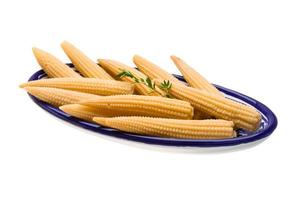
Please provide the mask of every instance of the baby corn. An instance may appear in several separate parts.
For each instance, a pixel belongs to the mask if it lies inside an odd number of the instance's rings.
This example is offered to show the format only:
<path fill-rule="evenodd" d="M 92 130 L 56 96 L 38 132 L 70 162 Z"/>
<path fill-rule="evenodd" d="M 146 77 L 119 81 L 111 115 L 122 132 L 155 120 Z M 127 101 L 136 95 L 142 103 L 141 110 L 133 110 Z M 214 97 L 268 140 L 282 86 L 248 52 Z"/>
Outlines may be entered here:
<path fill-rule="evenodd" d="M 60 89 L 56 88 L 36 87 L 24 87 L 25 90 L 30 94 L 41 100 L 57 107 L 60 106 L 67 104 L 72 104 L 77 103 L 81 101 L 89 99 L 94 98 L 100 97 L 99 96 L 91 94 L 83 93 L 75 91 Z"/>
<path fill-rule="evenodd" d="M 213 94 L 215 94 L 219 96 L 223 96 L 223 94 L 219 91 L 202 76 L 195 70 L 184 62 L 183 60 L 175 56 L 171 56 L 171 58 L 184 77 L 191 87 L 202 89 Z"/>
<path fill-rule="evenodd" d="M 68 66 L 66 65 L 62 62 L 52 55 L 40 49 L 34 47 L 32 49 L 37 61 L 42 68 L 49 77 L 81 77 L 81 76 Z"/>
<path fill-rule="evenodd" d="M 173 83 L 183 83 L 180 81 L 172 75 L 167 72 L 160 67 L 142 57 L 138 55 L 136 55 L 133 57 L 133 61 L 140 71 L 144 73 L 144 74 L 148 76 L 152 79 L 159 78 L 159 79 L 168 80 L 172 82 Z"/>
<path fill-rule="evenodd" d="M 128 94 L 132 94 L 133 92 L 133 84 L 128 83 L 120 81 L 94 78 L 53 78 L 49 79 L 42 79 L 25 83 L 20 86 L 21 87 L 33 86 L 38 87 L 45 87 L 58 88 L 65 89 L 94 94 L 101 95 L 105 95 Z"/>
<path fill-rule="evenodd" d="M 217 95 L 206 92 L 198 89 L 185 86 L 181 84 L 173 84 L 169 91 L 173 96 L 179 99 L 184 100 L 190 102 L 192 106 L 201 111 L 219 119 L 223 119 L 233 121 L 237 128 L 243 128 L 247 130 L 253 131 L 257 129 L 260 123 L 261 119 L 261 114 L 251 107 L 234 101 L 226 98 L 217 96 Z"/>
<path fill-rule="evenodd" d="M 116 61 L 104 59 L 98 59 L 98 62 L 101 67 L 108 72 L 111 76 L 115 77 L 123 71 L 125 71 L 123 70 L 129 71 L 136 77 L 140 79 L 141 78 L 145 79 L 147 78 L 146 75 L 135 69 L 126 65 Z M 132 78 L 128 77 L 123 77 L 120 79 L 131 83 L 135 83 L 135 88 L 136 93 L 143 95 L 152 96 L 162 96 L 157 92 L 152 90 L 147 86 L 141 83 L 136 83 L 135 82 Z"/>
<path fill-rule="evenodd" d="M 100 110 L 97 108 L 82 105 L 78 104 L 69 104 L 61 106 L 60 105 L 59 109 L 70 115 L 87 121 L 94 122 L 93 119 L 93 117 L 99 117 L 110 116 L 109 114 L 102 110 Z"/>
<path fill-rule="evenodd" d="M 120 117 L 108 118 L 100 117 L 96 117 L 92 119 L 101 125 L 106 126 L 124 131 L 142 135 L 156 136 L 161 137 L 183 138 L 186 139 L 211 139 L 232 138 L 236 136 L 236 134 L 233 129 L 233 122 L 229 121 L 221 120 L 187 120 L 169 119 L 163 118 L 141 117 Z"/>
<path fill-rule="evenodd" d="M 102 110 L 109 110 L 112 116 L 146 116 L 159 117 L 181 119 L 192 119 L 193 115 L 193 107 L 187 102 L 175 99 L 171 99 L 163 97 L 153 96 L 131 95 L 117 95 L 111 96 L 101 97 L 83 101 L 80 102 L 80 104 L 94 107 L 98 108 Z"/>
<path fill-rule="evenodd" d="M 113 79 L 109 74 L 89 58 L 82 52 L 74 46 L 68 42 L 64 41 L 61 45 L 64 51 L 75 66 L 76 68 L 83 76 L 93 78 L 109 79 Z"/>

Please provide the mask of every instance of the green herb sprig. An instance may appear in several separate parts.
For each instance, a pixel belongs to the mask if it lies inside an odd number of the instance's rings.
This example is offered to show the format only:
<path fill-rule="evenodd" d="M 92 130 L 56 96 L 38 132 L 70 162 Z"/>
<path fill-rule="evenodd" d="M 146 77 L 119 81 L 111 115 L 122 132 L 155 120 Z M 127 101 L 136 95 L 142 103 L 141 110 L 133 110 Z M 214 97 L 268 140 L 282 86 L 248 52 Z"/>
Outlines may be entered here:
<path fill-rule="evenodd" d="M 171 90 L 172 84 L 169 80 L 166 81 L 165 79 L 159 86 L 159 88 L 163 90 L 166 94 L 165 96 L 169 98 L 172 98 L 171 94 L 169 92 L 170 88 Z"/>
<path fill-rule="evenodd" d="M 152 81 L 148 76 L 146 79 L 142 78 L 139 78 L 133 75 L 130 71 L 124 70 L 117 75 L 118 78 L 129 77 L 133 79 L 135 83 L 140 83 L 145 85 L 151 89 L 151 92 L 158 91 L 156 92 L 161 93 L 156 89 L 156 85 L 154 81 Z M 160 82 L 159 88 L 165 92 L 165 97 L 172 98 L 172 96 L 169 92 L 172 86 L 172 83 L 168 80 L 164 80 L 161 84 Z"/>

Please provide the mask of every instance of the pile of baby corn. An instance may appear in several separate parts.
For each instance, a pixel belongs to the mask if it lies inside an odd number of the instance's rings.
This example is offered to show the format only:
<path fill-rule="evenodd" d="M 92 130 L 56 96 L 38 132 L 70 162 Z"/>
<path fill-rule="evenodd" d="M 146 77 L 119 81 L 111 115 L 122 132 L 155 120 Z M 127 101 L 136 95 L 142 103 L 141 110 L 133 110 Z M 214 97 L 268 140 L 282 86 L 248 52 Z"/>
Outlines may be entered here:
<path fill-rule="evenodd" d="M 139 70 L 113 60 L 101 59 L 96 63 L 69 42 L 65 41 L 60 45 L 75 67 L 75 70 L 62 62 L 52 55 L 37 48 L 33 48 L 33 52 L 39 64 L 48 76 L 48 78 L 28 82 L 21 85 L 28 93 L 45 102 L 57 107 L 69 115 L 105 126 L 136 134 L 162 137 L 196 139 L 219 139 L 236 137 L 235 130 L 240 128 L 245 130 L 254 131 L 259 127 L 261 119 L 260 113 L 252 107 L 228 99 L 202 76 L 181 59 L 173 55 L 171 58 L 184 77 L 188 84 L 182 82 L 161 68 L 142 57 L 137 55 L 133 56 L 133 61 Z M 169 81 L 168 98 L 161 89 L 154 90 L 145 84 L 135 81 L 149 79 L 157 84 Z M 118 76 L 125 71 L 131 73 L 135 78 L 128 76 Z"/>

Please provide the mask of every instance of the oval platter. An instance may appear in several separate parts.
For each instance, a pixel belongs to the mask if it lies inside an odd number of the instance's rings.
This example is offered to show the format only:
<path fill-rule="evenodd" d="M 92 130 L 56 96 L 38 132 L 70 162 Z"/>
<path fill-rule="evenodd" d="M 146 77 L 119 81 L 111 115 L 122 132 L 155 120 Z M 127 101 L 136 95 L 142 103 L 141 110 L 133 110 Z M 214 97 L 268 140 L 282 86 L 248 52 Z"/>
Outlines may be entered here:
<path fill-rule="evenodd" d="M 40 100 L 29 94 L 32 100 L 43 109 L 55 116 L 70 123 L 89 130 L 102 134 L 110 136 L 144 143 L 151 144 L 171 146 L 179 146 L 202 147 L 213 147 L 230 146 L 253 142 L 264 138 L 270 135 L 274 131 L 277 126 L 277 119 L 273 112 L 266 106 L 258 101 L 252 98 L 235 91 L 226 88 L 221 86 L 215 85 L 220 91 L 224 93 L 227 98 L 246 104 L 250 105 L 256 108 L 262 115 L 262 120 L 259 128 L 256 132 L 252 132 L 241 130 L 237 130 L 237 137 L 233 138 L 225 139 L 203 140 L 205 139 L 186 139 L 168 138 L 156 137 L 137 135 L 125 132 L 110 128 L 105 127 L 70 116 L 57 108 L 51 105 Z M 39 70 L 30 77 L 29 81 L 41 79 L 47 77 L 43 70 Z M 185 81 L 183 77 L 178 75 L 173 75 L 177 78 L 183 81 Z"/>

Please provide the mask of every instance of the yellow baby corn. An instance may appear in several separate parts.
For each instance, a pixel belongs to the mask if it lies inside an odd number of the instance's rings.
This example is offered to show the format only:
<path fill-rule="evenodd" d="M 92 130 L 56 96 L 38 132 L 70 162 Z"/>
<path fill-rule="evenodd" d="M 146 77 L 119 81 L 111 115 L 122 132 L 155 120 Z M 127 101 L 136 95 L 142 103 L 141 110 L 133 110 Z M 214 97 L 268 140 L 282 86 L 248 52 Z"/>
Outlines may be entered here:
<path fill-rule="evenodd" d="M 83 76 L 93 78 L 109 79 L 113 79 L 109 74 L 89 58 L 82 52 L 74 46 L 68 42 L 64 41 L 61 45 L 64 51 L 75 66 L 76 68 Z"/>
<path fill-rule="evenodd" d="M 223 96 L 223 94 L 219 91 L 202 76 L 195 70 L 184 62 L 183 60 L 175 56 L 171 56 L 171 58 L 184 77 L 191 87 L 202 89 L 213 94 L 215 94 L 219 96 Z"/>
<path fill-rule="evenodd" d="M 98 108 L 102 110 L 110 110 L 112 116 L 141 116 L 162 117 L 166 118 L 187 119 L 192 119 L 193 115 L 193 107 L 187 102 L 179 100 L 162 97 L 154 96 L 132 95 L 117 95 L 113 96 L 105 96 L 84 101 L 81 101 L 80 104 L 94 107 Z"/>
<path fill-rule="evenodd" d="M 25 90 L 32 95 L 41 100 L 48 103 L 58 107 L 67 104 L 72 104 L 77 103 L 80 101 L 86 100 L 88 99 L 100 97 L 96 95 L 74 91 L 61 89 L 56 88 L 36 87 L 24 87 Z"/>
<path fill-rule="evenodd" d="M 100 110 L 100 109 L 88 106 L 86 106 L 78 104 L 69 104 L 61 106 L 58 108 L 70 115 L 87 121 L 94 122 L 93 119 L 93 117 L 99 117 L 110 116 L 109 113 L 106 113 L 105 110 Z"/>
<path fill-rule="evenodd" d="M 55 57 L 47 52 L 44 51 L 40 49 L 34 47 L 32 49 L 37 61 L 42 68 L 49 77 L 81 77 L 81 76 L 68 66 L 66 65 Z"/>
<path fill-rule="evenodd" d="M 108 72 L 111 76 L 115 77 L 123 71 L 126 70 L 126 71 L 130 71 L 135 77 L 139 78 L 143 78 L 144 80 L 147 78 L 146 75 L 135 69 L 126 65 L 116 61 L 105 59 L 98 59 L 98 62 L 101 67 Z M 143 95 L 152 96 L 159 96 L 161 95 L 157 92 L 152 90 L 147 86 L 141 83 L 136 83 L 135 82 L 132 78 L 128 77 L 123 77 L 120 79 L 131 83 L 135 83 L 135 88 L 136 93 Z"/>
<path fill-rule="evenodd" d="M 229 99 L 212 94 L 202 90 L 190 87 L 185 86 L 181 84 L 173 84 L 169 91 L 176 98 L 190 102 L 192 106 L 201 111 L 219 119 L 223 119 L 233 121 L 236 127 L 240 128 L 244 128 L 244 129 L 253 131 L 257 129 L 261 121 L 261 117 L 260 113 L 253 108 L 249 106 L 239 103 Z"/>
<path fill-rule="evenodd" d="M 133 61 L 140 71 L 144 73 L 144 74 L 148 76 L 152 79 L 159 78 L 159 79 L 168 80 L 172 82 L 173 83 L 183 83 L 180 81 L 172 75 L 167 72 L 160 67 L 142 57 L 138 55 L 136 55 L 133 57 Z"/>
<path fill-rule="evenodd" d="M 195 107 L 194 108 L 194 112 L 193 119 L 198 120 L 209 119 L 213 118 L 210 115 L 200 110 Z M 163 81 L 160 79 L 153 79 L 154 82 L 158 85 Z M 184 86 L 186 86 L 186 85 L 182 83 L 178 83 Z M 179 99 L 174 96 L 172 97 L 177 99 Z M 166 94 L 162 96 L 164 96 L 167 94 L 165 93 Z"/>
<path fill-rule="evenodd" d="M 105 95 L 128 94 L 132 94 L 133 92 L 133 84 L 128 83 L 120 81 L 94 78 L 53 78 L 49 79 L 44 79 L 33 81 L 28 82 L 21 85 L 20 87 L 34 86 L 41 87 L 48 87 L 65 89 L 94 94 L 101 95 Z"/>
<path fill-rule="evenodd" d="M 124 131 L 142 135 L 156 136 L 163 137 L 181 138 L 188 139 L 211 139 L 232 138 L 236 136 L 236 134 L 233 129 L 233 122 L 229 121 L 221 120 L 187 120 L 171 119 L 163 118 L 141 117 L 137 117 L 116 117 L 112 118 L 98 117 L 93 118 L 93 120 L 101 125 L 106 126 Z"/>

